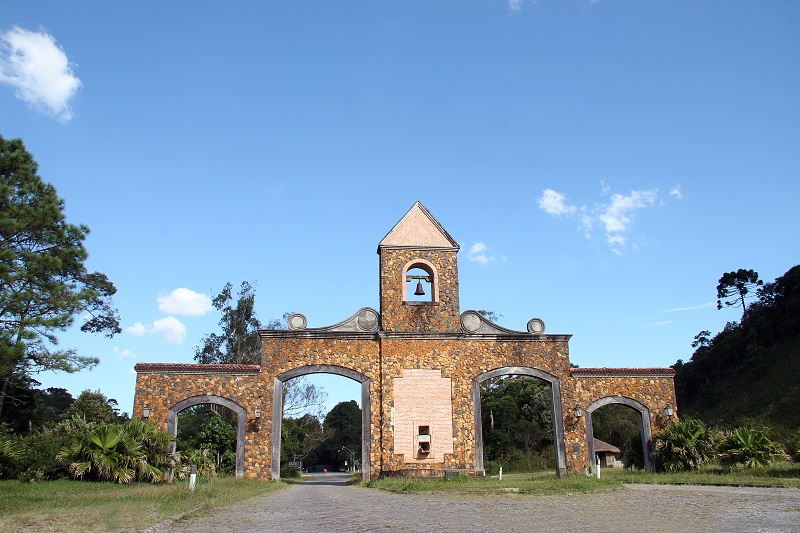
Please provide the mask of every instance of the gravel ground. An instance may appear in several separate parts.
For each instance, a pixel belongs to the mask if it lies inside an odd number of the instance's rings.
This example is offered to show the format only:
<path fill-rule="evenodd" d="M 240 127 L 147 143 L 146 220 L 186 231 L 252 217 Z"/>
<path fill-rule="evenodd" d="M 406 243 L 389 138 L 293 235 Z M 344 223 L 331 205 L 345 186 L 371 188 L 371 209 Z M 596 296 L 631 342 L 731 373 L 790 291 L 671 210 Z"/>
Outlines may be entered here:
<path fill-rule="evenodd" d="M 545 496 L 517 494 L 473 495 L 426 493 L 400 494 L 346 485 L 345 477 L 333 474 L 315 476 L 308 481 L 242 504 L 217 511 L 206 517 L 178 521 L 164 526 L 164 530 L 179 531 L 340 532 L 498 532 L 548 531 L 557 532 L 637 532 L 664 531 L 781 532 L 800 531 L 800 489 L 786 489 L 647 485 L 628 485 L 621 489 L 571 495 Z"/>

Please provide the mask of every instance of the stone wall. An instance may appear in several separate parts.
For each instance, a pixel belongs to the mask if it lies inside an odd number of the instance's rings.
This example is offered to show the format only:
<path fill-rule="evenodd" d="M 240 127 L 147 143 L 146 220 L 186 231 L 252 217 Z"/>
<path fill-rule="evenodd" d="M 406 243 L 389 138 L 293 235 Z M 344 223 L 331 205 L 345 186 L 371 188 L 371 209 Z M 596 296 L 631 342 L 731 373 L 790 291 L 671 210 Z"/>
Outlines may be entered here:
<path fill-rule="evenodd" d="M 268 433 L 254 415 L 257 408 L 263 410 L 272 403 L 272 393 L 258 365 L 207 365 L 156 363 L 140 363 L 135 366 L 137 377 L 133 416 L 142 417 L 144 407 L 150 407 L 150 420 L 166 430 L 169 411 L 173 406 L 189 398 L 204 396 L 215 396 L 227 399 L 244 409 L 247 417 L 244 447 L 244 470 L 249 477 L 262 477 L 269 472 L 270 461 L 263 439 Z"/>
<path fill-rule="evenodd" d="M 455 251 L 442 250 L 385 249 L 381 251 L 380 264 L 382 330 L 388 332 L 460 332 L 457 264 Z M 438 302 L 411 302 L 403 300 L 405 283 L 404 268 L 416 259 L 422 259 L 436 266 L 436 289 L 439 297 Z"/>
<path fill-rule="evenodd" d="M 547 335 L 389 334 L 348 334 L 333 338 L 313 338 L 314 332 L 297 333 L 276 331 L 264 339 L 265 351 L 262 366 L 244 365 L 208 365 L 138 364 L 134 416 L 141 416 L 144 406 L 151 407 L 151 419 L 165 427 L 169 408 L 188 398 L 207 395 L 227 398 L 244 409 L 248 416 L 244 447 L 244 476 L 268 478 L 272 470 L 273 397 L 276 377 L 294 370 L 345 369 L 367 378 L 371 408 L 366 436 L 369 446 L 369 461 L 374 475 L 423 470 L 431 471 L 458 470 L 476 473 L 477 436 L 473 393 L 474 383 L 484 372 L 518 368 L 536 369 L 552 376 L 560 383 L 562 420 L 568 472 L 581 472 L 589 463 L 585 416 L 575 417 L 574 407 L 585 408 L 604 398 L 621 397 L 635 401 L 646 407 L 653 433 L 660 431 L 668 421 L 664 408 L 676 405 L 672 369 L 570 369 L 567 335 Z M 438 454 L 428 461 L 406 458 L 407 451 L 395 450 L 395 428 L 391 414 L 396 402 L 394 386 L 407 370 L 434 370 L 451 383 L 452 453 Z M 262 411 L 259 420 L 253 416 L 256 409 Z"/>
<path fill-rule="evenodd" d="M 297 332 L 277 331 L 264 331 L 264 354 L 262 358 L 262 372 L 273 383 L 275 378 L 292 370 L 306 368 L 310 371 L 317 371 L 319 367 L 333 367 L 326 370 L 336 372 L 336 368 L 358 373 L 369 380 L 369 394 L 372 406 L 379 405 L 380 389 L 380 343 L 374 334 L 344 333 L 333 337 L 333 333 L 308 330 Z M 380 456 L 380 412 L 374 407 L 369 415 L 370 427 L 367 437 L 370 451 L 369 461 L 373 468 L 379 468 Z M 264 425 L 272 426 L 273 411 L 271 404 L 264 417 Z M 263 440 L 265 446 L 272 447 L 272 435 L 268 434 Z"/>
<path fill-rule="evenodd" d="M 576 417 L 574 413 L 575 406 L 585 410 L 594 403 L 607 398 L 625 398 L 637 402 L 646 408 L 650 426 L 653 436 L 661 431 L 671 419 L 665 414 L 668 406 L 673 408 L 673 416 L 677 417 L 674 383 L 674 371 L 670 368 L 572 368 L 568 378 L 562 381 L 562 400 L 564 407 L 565 438 L 569 471 L 578 472 L 590 466 L 589 451 L 586 435 L 586 416 Z"/>

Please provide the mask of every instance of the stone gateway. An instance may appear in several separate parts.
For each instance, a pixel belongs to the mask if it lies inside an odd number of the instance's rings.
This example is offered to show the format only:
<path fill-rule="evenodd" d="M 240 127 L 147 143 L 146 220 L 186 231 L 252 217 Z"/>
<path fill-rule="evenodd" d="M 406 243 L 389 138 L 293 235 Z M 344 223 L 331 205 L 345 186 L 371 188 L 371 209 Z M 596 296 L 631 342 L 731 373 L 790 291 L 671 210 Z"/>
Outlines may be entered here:
<path fill-rule="evenodd" d="M 506 330 L 475 311 L 459 311 L 458 244 L 420 202 L 416 203 L 378 244 L 380 279 L 380 311 L 365 307 L 337 325 L 310 329 L 301 313 L 288 317 L 288 330 L 261 330 L 264 349 L 260 365 L 223 365 L 138 363 L 134 416 L 148 416 L 174 434 L 177 430 L 177 413 L 193 405 L 212 403 L 231 408 L 238 416 L 236 475 L 279 480 L 283 383 L 311 373 L 332 373 L 361 382 L 363 478 L 392 474 L 439 476 L 452 472 L 484 474 L 480 398 L 481 386 L 488 380 L 507 375 L 533 376 L 550 384 L 555 454 L 558 475 L 595 469 L 592 412 L 612 402 L 625 405 L 639 412 L 646 468 L 651 469 L 652 434 L 659 431 L 675 414 L 674 370 L 667 368 L 571 368 L 568 344 L 571 335 L 546 333 L 543 320 L 531 318 L 525 331 Z"/>

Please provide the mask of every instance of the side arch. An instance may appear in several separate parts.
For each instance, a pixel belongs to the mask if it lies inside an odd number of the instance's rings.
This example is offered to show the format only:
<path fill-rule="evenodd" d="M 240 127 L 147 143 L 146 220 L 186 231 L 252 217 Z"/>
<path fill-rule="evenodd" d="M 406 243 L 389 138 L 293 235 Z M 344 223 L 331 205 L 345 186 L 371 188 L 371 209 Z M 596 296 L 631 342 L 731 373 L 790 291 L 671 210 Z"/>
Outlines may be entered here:
<path fill-rule="evenodd" d="M 483 471 L 484 465 L 482 431 L 482 418 L 480 396 L 480 387 L 483 382 L 503 375 L 518 375 L 535 377 L 550 383 L 553 426 L 554 445 L 556 457 L 557 475 L 562 478 L 567 472 L 563 419 L 563 412 L 561 400 L 560 382 L 558 378 L 544 371 L 527 367 L 503 367 L 477 375 L 473 380 L 473 400 L 475 423 L 476 460 L 476 470 Z"/>
<path fill-rule="evenodd" d="M 314 373 L 324 373 L 338 375 L 352 379 L 361 383 L 362 429 L 362 440 L 361 444 L 362 452 L 361 460 L 362 468 L 362 478 L 365 482 L 369 482 L 371 477 L 370 458 L 371 449 L 370 444 L 371 403 L 370 398 L 370 387 L 371 379 L 359 372 L 344 367 L 333 365 L 309 365 L 290 370 L 279 375 L 274 378 L 272 429 L 272 444 L 271 479 L 277 482 L 280 478 L 280 450 L 283 408 L 283 387 L 285 382 L 295 378 Z"/>
<path fill-rule="evenodd" d="M 205 404 L 214 404 L 223 406 L 233 411 L 237 414 L 237 434 L 235 474 L 237 478 L 243 476 L 244 472 L 244 449 L 246 422 L 246 410 L 233 401 L 226 398 L 213 395 L 202 395 L 188 398 L 177 403 L 169 408 L 167 420 L 167 431 L 175 437 L 177 434 L 178 413 L 183 410 L 196 405 Z"/>
<path fill-rule="evenodd" d="M 588 406 L 585 410 L 586 436 L 589 462 L 594 473 L 596 468 L 595 460 L 594 439 L 592 419 L 593 412 L 604 406 L 612 404 L 618 404 L 625 405 L 639 412 L 640 416 L 640 431 L 642 442 L 642 447 L 644 458 L 645 472 L 653 472 L 652 454 L 653 450 L 652 431 L 651 426 L 649 409 L 638 401 L 622 396 L 609 396 L 597 400 Z"/>

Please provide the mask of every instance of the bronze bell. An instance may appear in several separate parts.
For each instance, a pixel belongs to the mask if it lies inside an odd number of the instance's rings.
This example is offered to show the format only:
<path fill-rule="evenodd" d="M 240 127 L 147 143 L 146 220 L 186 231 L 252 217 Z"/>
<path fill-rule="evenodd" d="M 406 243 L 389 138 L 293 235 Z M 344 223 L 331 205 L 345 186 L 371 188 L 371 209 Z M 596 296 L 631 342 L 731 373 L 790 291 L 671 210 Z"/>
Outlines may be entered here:
<path fill-rule="evenodd" d="M 425 295 L 425 293 L 422 285 L 421 280 L 419 280 L 415 291 L 414 294 L 415 295 L 419 296 L 421 295 Z"/>

